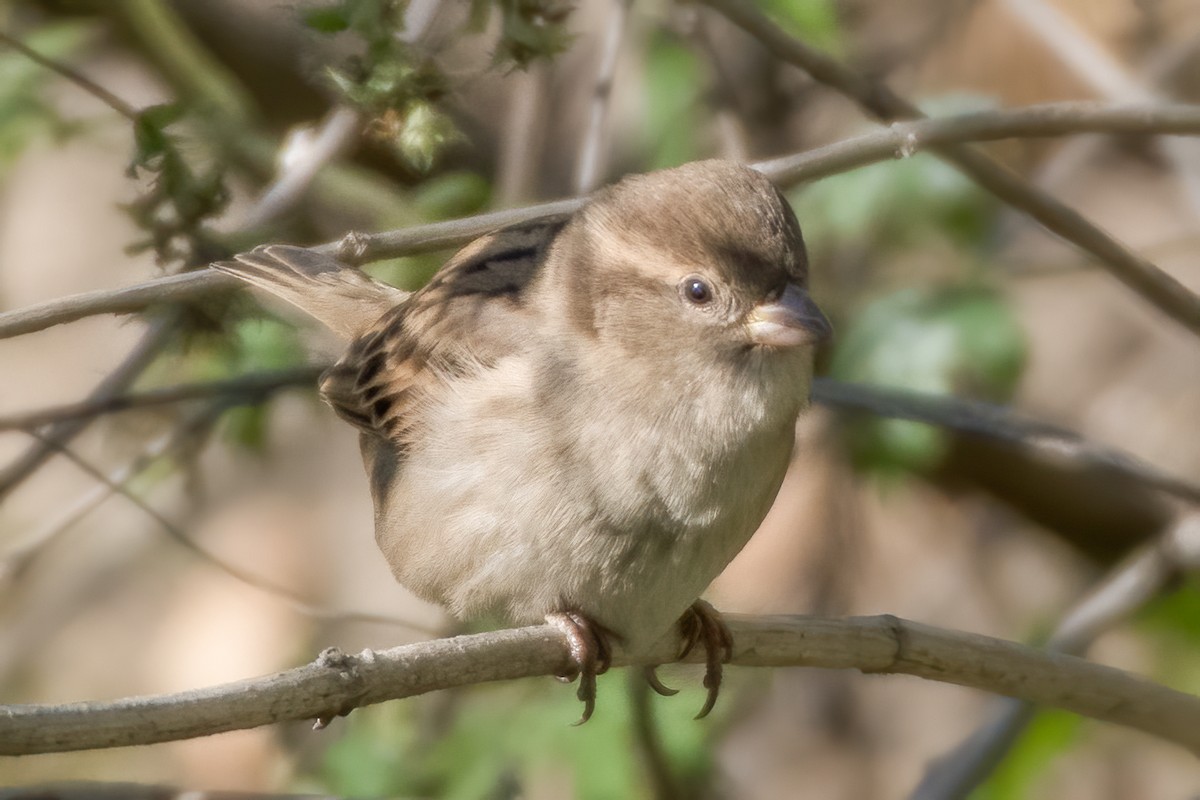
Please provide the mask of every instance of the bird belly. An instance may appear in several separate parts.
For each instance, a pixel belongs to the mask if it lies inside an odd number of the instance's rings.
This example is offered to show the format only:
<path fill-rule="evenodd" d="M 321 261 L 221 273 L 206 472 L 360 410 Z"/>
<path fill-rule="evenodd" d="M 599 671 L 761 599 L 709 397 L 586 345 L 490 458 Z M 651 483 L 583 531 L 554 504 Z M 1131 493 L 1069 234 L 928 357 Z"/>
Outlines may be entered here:
<path fill-rule="evenodd" d="M 468 403 L 438 403 L 419 446 L 407 454 L 385 498 L 377 498 L 377 540 L 399 582 L 423 598 L 441 604 L 458 618 L 494 618 L 515 624 L 539 623 L 552 610 L 575 609 L 620 636 L 629 647 L 642 648 L 660 638 L 745 544 L 769 509 L 783 476 L 791 449 L 791 428 L 751 435 L 737 451 L 716 461 L 703 454 L 680 454 L 671 445 L 676 433 L 647 425 L 623 435 L 607 429 L 608 448 L 587 447 L 587 452 L 605 454 L 599 463 L 570 456 L 560 439 L 541 427 L 545 412 L 512 399 L 531 395 L 519 384 L 506 393 L 494 385 L 485 393 L 470 394 Z M 695 480 L 657 480 L 682 469 Z M 588 430 L 574 430 L 569 441 L 588 438 Z M 587 424 L 599 431 L 607 422 L 600 416 Z M 486 427 L 470 421 L 488 420 Z"/>

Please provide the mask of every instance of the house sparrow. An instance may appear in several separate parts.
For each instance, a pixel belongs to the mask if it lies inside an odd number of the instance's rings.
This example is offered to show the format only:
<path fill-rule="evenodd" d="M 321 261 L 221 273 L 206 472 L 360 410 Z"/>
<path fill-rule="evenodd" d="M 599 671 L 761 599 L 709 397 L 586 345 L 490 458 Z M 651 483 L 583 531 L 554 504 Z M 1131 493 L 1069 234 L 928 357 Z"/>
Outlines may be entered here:
<path fill-rule="evenodd" d="M 462 618 L 498 617 L 518 625 L 546 619 L 567 633 L 574 663 L 565 680 L 579 674 L 585 721 L 594 708 L 595 676 L 608 666 L 609 638 L 635 651 L 657 642 L 679 621 L 688 650 L 699 642 L 707 648 L 709 696 L 700 717 L 712 707 L 732 642 L 716 611 L 696 598 L 742 548 L 770 508 L 790 460 L 796 416 L 808 403 L 813 345 L 829 336 L 830 325 L 807 293 L 807 259 L 798 223 L 788 204 L 763 175 L 747 167 L 717 160 L 631 177 L 600 191 L 574 215 L 488 234 L 457 253 L 422 290 L 408 294 L 307 249 L 272 244 L 213 266 L 296 305 L 351 341 L 346 354 L 322 377 L 321 393 L 338 414 L 358 428 L 374 501 L 377 541 L 400 584 Z"/>

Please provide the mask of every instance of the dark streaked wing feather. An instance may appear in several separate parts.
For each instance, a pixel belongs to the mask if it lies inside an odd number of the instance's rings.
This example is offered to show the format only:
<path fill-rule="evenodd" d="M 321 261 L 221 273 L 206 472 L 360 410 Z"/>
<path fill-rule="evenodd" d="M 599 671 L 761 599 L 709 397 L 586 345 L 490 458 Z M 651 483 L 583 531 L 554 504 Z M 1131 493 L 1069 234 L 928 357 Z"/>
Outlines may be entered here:
<path fill-rule="evenodd" d="M 500 359 L 521 344 L 527 320 L 523 293 L 544 260 L 551 244 L 568 219 L 564 217 L 503 229 L 476 240 L 451 258 L 425 287 L 400 306 L 387 313 L 353 342 L 348 352 L 323 378 L 321 392 L 338 414 L 368 434 L 380 435 L 403 449 L 414 421 L 411 411 L 423 393 L 445 373 L 456 373 Z"/>

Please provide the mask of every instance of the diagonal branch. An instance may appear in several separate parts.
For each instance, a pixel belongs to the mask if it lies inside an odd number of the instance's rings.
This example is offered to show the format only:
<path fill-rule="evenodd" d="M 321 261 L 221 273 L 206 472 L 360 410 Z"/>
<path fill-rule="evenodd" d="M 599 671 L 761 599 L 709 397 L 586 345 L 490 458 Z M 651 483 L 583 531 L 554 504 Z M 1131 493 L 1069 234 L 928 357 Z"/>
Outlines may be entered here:
<path fill-rule="evenodd" d="M 1046 644 L 1048 650 L 1073 654 L 1084 654 L 1096 638 L 1128 617 L 1162 592 L 1171 582 L 1200 567 L 1200 512 L 1183 513 L 1162 536 L 1141 548 L 1109 573 L 1066 613 Z M 1006 699 L 999 703 L 987 721 L 951 751 L 934 761 L 909 800 L 948 800 L 967 796 L 989 775 L 1010 749 L 1026 725 L 1033 719 L 1036 710 L 1024 701 Z"/>
<path fill-rule="evenodd" d="M 1200 299 L 1177 280 L 1149 261 L 1134 253 L 1074 210 L 977 150 L 961 144 L 946 144 L 935 147 L 935 151 L 1001 200 L 1031 216 L 1047 229 L 1096 257 L 1116 278 L 1166 314 L 1195 333 L 1200 334 Z M 843 94 L 880 120 L 921 119 L 925 116 L 915 105 L 891 91 L 886 85 L 871 80 L 781 30 L 753 5 L 742 0 L 698 0 L 718 12 L 759 41 L 772 55 L 807 72 L 816 80 Z"/>
<path fill-rule="evenodd" d="M 141 376 L 167 345 L 176 332 L 178 322 L 177 315 L 171 314 L 153 321 L 140 340 L 120 364 L 98 383 L 89 395 L 87 402 L 101 403 L 121 394 Z M 86 428 L 90 421 L 89 416 L 57 421 L 44 432 L 44 441 L 36 442 L 0 471 L 0 502 L 12 492 L 53 454 L 55 446 L 68 444 Z"/>
<path fill-rule="evenodd" d="M 471 684 L 561 673 L 567 665 L 569 648 L 562 635 L 547 625 L 434 640 L 351 657 L 331 649 L 309 665 L 268 676 L 178 694 L 70 704 L 0 706 L 0 754 L 14 755 L 147 744 L 254 727 L 287 720 L 326 719 L 365 705 Z M 938 629 L 888 616 L 837 619 L 782 617 L 728 617 L 735 643 L 732 663 L 745 666 L 806 666 L 859 670 L 865 673 L 903 673 L 1012 696 L 1141 730 L 1200 753 L 1200 697 L 1169 689 L 1117 669 L 984 636 Z M 665 639 L 651 652 L 633 656 L 617 649 L 614 665 L 667 663 L 678 652 L 676 643 Z"/>

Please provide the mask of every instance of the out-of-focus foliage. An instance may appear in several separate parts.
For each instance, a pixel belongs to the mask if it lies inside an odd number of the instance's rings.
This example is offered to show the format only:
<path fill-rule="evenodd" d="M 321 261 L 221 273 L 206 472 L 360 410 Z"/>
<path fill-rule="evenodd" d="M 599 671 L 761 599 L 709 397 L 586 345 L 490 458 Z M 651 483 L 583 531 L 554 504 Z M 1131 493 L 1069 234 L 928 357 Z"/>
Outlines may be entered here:
<path fill-rule="evenodd" d="M 524 69 L 537 59 L 551 59 L 565 51 L 574 39 L 565 24 L 575 5 L 568 0 L 471 0 L 471 27 L 479 31 L 486 26 L 493 10 L 498 11 L 501 21 L 501 37 L 494 54 L 494 62 L 501 67 L 513 66 Z"/>
<path fill-rule="evenodd" d="M 1175 591 L 1155 599 L 1142 610 L 1137 621 L 1140 629 L 1152 635 L 1156 651 L 1157 679 L 1183 691 L 1200 694 L 1200 671 L 1196 667 L 1196 653 L 1200 645 L 1200 578 L 1192 575 Z"/>
<path fill-rule="evenodd" d="M 653 168 L 663 168 L 677 165 L 696 158 L 701 148 L 696 136 L 703 128 L 698 101 L 703 90 L 702 66 L 693 50 L 686 47 L 675 38 L 660 34 L 655 36 L 649 47 L 643 80 L 645 104 L 641 130 L 648 159 Z"/>
<path fill-rule="evenodd" d="M 344 0 L 338 3 L 308 7 L 303 14 L 306 25 L 319 34 L 348 34 L 361 43 L 361 52 L 341 66 L 327 68 L 329 77 L 346 102 L 363 111 L 371 121 L 369 129 L 376 138 L 389 144 L 405 163 L 422 172 L 428 171 L 444 148 L 462 137 L 456 127 L 438 104 L 448 90 L 446 77 L 430 58 L 412 46 L 405 34 L 405 3 L 394 0 Z"/>
<path fill-rule="evenodd" d="M 343 0 L 334 3 L 309 6 L 302 13 L 308 28 L 322 35 L 350 35 L 361 43 L 360 52 L 341 66 L 327 68 L 329 77 L 345 101 L 364 112 L 370 121 L 368 131 L 380 141 L 387 143 L 406 165 L 422 173 L 428 172 L 448 147 L 466 140 L 442 104 L 453 88 L 453 82 L 425 50 L 413 46 L 404 23 L 408 4 L 399 0 Z M 500 35 L 493 54 L 493 63 L 499 68 L 524 68 L 537 59 L 549 59 L 563 52 L 573 39 L 565 26 L 573 5 L 559 0 L 473 0 L 468 20 L 460 35 L 472 35 L 482 43 L 481 35 L 495 11 L 500 16 Z"/>
<path fill-rule="evenodd" d="M 1021 330 L 1004 297 L 980 284 L 936 289 L 907 288 L 875 300 L 856 315 L 851 325 L 841 332 L 830 367 L 830 375 L 850 382 L 884 385 L 930 393 L 962 396 L 999 401 L 1009 398 L 1025 361 L 1025 345 Z M 941 428 L 904 420 L 869 419 L 856 422 L 847 429 L 852 453 L 862 466 L 883 472 L 932 469 L 942 459 L 949 438 Z"/>
<path fill-rule="evenodd" d="M 843 47 L 841 32 L 835 3 L 831 0 L 761 0 L 760 4 L 765 12 L 770 16 L 785 30 L 809 44 L 834 53 L 840 53 Z"/>
<path fill-rule="evenodd" d="M 971 248 L 982 248 L 995 202 L 950 165 L 924 154 L 910 158 L 868 166 L 835 176 L 789 193 L 803 226 L 806 240 L 817 252 L 855 242 L 868 243 L 881 249 L 872 253 L 874 259 L 888 258 L 889 251 L 926 245 L 933 239 L 948 239 L 954 244 Z"/>
<path fill-rule="evenodd" d="M 1063 711 L 1044 711 L 1037 714 L 1003 762 L 983 785 L 970 795 L 971 800 L 1022 800 L 1029 797 L 1043 774 L 1056 757 L 1067 750 L 1078 741 L 1081 735 L 1082 720 L 1077 716 Z"/>
<path fill-rule="evenodd" d="M 344 796 L 433 796 L 458 800 L 517 795 L 531 781 L 568 781 L 575 795 L 582 800 L 644 796 L 647 778 L 634 735 L 633 709 L 624 671 L 600 677 L 598 711 L 586 725 L 571 728 L 581 709 L 572 689 L 537 680 L 462 690 L 410 704 L 396 704 L 357 710 L 346 720 L 347 731 L 328 751 L 318 781 L 319 788 Z M 735 705 L 729 701 L 718 705 L 714 720 L 701 724 L 691 718 L 703 702 L 703 692 L 687 685 L 673 698 L 650 698 L 661 745 L 681 786 L 701 786 L 712 770 L 707 737 L 720 728 L 722 715 Z M 736 679 L 724 690 L 733 696 Z"/>
<path fill-rule="evenodd" d="M 842 380 L 996 401 L 1008 400 L 1020 377 L 1026 354 L 1025 339 L 1005 297 L 988 283 L 978 263 L 986 258 L 985 243 L 994 203 L 957 171 L 936 159 L 921 156 L 855 170 L 790 193 L 816 260 L 832 250 L 869 250 L 867 269 L 888 277 L 891 262 L 908 259 L 933 244 L 952 245 L 960 261 L 928 266 L 919 275 L 894 277 L 903 287 L 865 301 L 837 332 L 829 374 Z M 858 466 L 886 474 L 934 468 L 943 458 L 949 439 L 941 429 L 908 420 L 860 420 L 846 427 L 848 444 Z M 962 258 L 961 251 L 974 252 L 974 258 Z"/>
<path fill-rule="evenodd" d="M 131 253 L 152 249 L 161 265 L 171 262 L 192 263 L 208 251 L 205 223 L 223 210 L 230 199 L 225 184 L 224 167 L 217 159 L 199 167 L 192 163 L 195 159 L 186 154 L 178 135 L 167 130 L 183 119 L 187 111 L 182 104 L 163 104 L 149 107 L 138 114 L 134 127 L 135 152 L 129 168 L 130 177 L 149 178 L 150 188 L 125 208 L 147 238 L 130 244 Z"/>
<path fill-rule="evenodd" d="M 78 125 L 64 121 L 43 95 L 43 87 L 53 74 L 44 67 L 35 63 L 23 54 L 0 45 L 0 169 L 4 168 L 27 147 L 43 137 L 59 140 L 78 130 Z M 36 52 L 56 61 L 67 61 L 90 36 L 89 27 L 79 21 L 49 22 L 23 36 L 25 43 Z"/>

